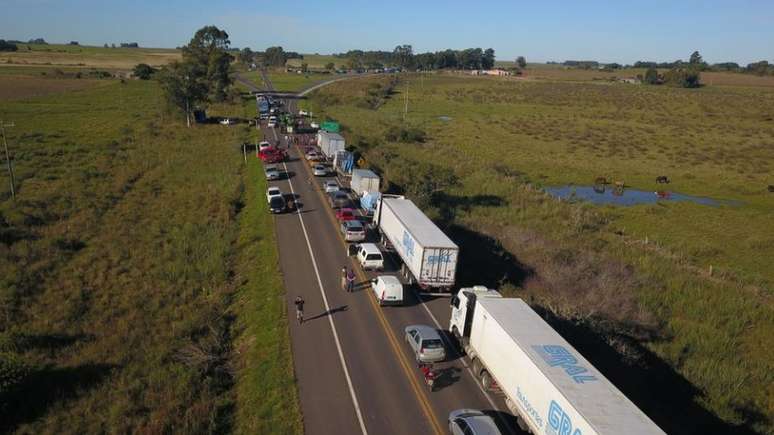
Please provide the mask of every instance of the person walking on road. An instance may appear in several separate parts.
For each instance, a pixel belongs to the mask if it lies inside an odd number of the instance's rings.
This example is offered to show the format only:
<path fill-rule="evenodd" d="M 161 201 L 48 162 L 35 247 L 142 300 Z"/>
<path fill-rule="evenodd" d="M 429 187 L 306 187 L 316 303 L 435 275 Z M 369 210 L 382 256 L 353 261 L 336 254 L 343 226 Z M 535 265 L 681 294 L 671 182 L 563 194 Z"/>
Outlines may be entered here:
<path fill-rule="evenodd" d="M 349 292 L 353 292 L 354 290 L 355 281 L 356 277 L 355 276 L 354 269 L 350 269 L 346 276 L 347 286 L 347 291 Z"/>
<path fill-rule="evenodd" d="M 341 271 L 341 286 L 343 290 L 348 290 L 347 283 L 347 270 L 345 266 Z"/>
<path fill-rule="evenodd" d="M 305 302 L 303 298 L 299 295 L 295 299 L 294 303 L 296 307 L 296 316 L 300 324 L 304 323 L 303 322 L 303 316 L 304 304 Z"/>

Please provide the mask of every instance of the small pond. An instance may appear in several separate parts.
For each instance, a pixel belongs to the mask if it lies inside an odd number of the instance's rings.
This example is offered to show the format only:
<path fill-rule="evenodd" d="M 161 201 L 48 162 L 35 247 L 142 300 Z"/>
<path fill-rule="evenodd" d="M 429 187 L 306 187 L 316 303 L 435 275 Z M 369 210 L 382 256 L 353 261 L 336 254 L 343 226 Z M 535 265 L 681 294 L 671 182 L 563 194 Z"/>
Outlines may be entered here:
<path fill-rule="evenodd" d="M 613 205 L 630 206 L 641 204 L 653 204 L 659 202 L 686 201 L 709 206 L 732 205 L 739 205 L 732 201 L 687 195 L 668 191 L 644 191 L 627 188 L 617 189 L 613 185 L 585 186 L 565 185 L 567 186 L 547 187 L 543 190 L 556 197 L 566 200 L 583 200 L 602 205 L 609 204 Z"/>

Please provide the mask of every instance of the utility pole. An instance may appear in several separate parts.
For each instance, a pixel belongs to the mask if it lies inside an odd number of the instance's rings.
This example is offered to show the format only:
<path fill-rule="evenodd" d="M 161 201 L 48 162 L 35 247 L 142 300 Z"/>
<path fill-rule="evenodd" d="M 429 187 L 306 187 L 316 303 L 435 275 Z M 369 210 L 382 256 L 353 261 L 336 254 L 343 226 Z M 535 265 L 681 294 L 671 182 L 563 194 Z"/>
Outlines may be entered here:
<path fill-rule="evenodd" d="M 15 200 L 15 183 L 12 165 L 10 159 L 10 154 L 9 152 L 5 130 L 6 127 L 12 127 L 16 126 L 13 123 L 7 124 L 0 120 L 0 134 L 2 135 L 3 139 L 5 154 L 6 158 L 7 168 L 9 174 L 10 188 L 13 200 Z"/>
<path fill-rule="evenodd" d="M 405 103 L 405 104 L 403 117 L 404 123 L 406 118 L 408 109 L 408 97 L 409 87 L 409 83 L 407 80 L 406 84 Z"/>

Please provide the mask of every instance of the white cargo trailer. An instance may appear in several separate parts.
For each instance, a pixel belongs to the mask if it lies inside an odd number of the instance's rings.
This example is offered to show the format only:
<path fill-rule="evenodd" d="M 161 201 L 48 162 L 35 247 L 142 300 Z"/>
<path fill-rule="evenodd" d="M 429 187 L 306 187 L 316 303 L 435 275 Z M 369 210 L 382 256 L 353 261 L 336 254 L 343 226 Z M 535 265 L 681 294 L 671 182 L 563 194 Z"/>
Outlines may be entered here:
<path fill-rule="evenodd" d="M 351 189 L 359 196 L 363 195 L 366 192 L 379 192 L 380 181 L 379 176 L 372 171 L 367 169 L 352 169 L 352 176 L 350 184 Z"/>
<path fill-rule="evenodd" d="M 340 134 L 324 131 L 319 131 L 317 134 L 317 142 L 323 154 L 328 158 L 333 158 L 337 152 L 345 150 L 345 140 Z"/>
<path fill-rule="evenodd" d="M 383 195 L 377 206 L 374 221 L 378 228 L 385 246 L 391 245 L 403 261 L 402 274 L 409 283 L 416 282 L 421 288 L 436 288 L 447 289 L 454 285 L 459 248 L 411 201 L 402 197 L 391 197 Z"/>
<path fill-rule="evenodd" d="M 521 299 L 504 298 L 496 291 L 479 286 L 460 290 L 452 299 L 452 312 L 449 330 L 462 344 L 471 360 L 473 370 L 485 389 L 499 391 L 505 395 L 507 406 L 516 417 L 521 427 L 536 434 L 599 435 L 626 435 L 665 434 L 662 430 L 639 409 Z"/>

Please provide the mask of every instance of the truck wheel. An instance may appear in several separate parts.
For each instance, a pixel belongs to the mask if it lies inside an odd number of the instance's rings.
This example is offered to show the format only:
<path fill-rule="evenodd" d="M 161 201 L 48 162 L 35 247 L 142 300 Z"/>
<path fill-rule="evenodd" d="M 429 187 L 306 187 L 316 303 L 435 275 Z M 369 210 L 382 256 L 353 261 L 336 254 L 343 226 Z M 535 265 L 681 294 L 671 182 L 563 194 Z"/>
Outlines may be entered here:
<path fill-rule="evenodd" d="M 491 376 L 487 371 L 484 371 L 481 376 L 481 381 L 482 385 L 485 390 L 489 391 L 494 383 L 494 381 Z"/>
<path fill-rule="evenodd" d="M 478 359 L 474 359 L 472 364 L 473 372 L 476 376 L 479 376 L 481 374 L 482 370 L 482 365 Z"/>
<path fill-rule="evenodd" d="M 532 433 L 531 429 L 520 415 L 516 415 L 516 418 L 517 424 L 521 430 L 527 433 Z"/>

